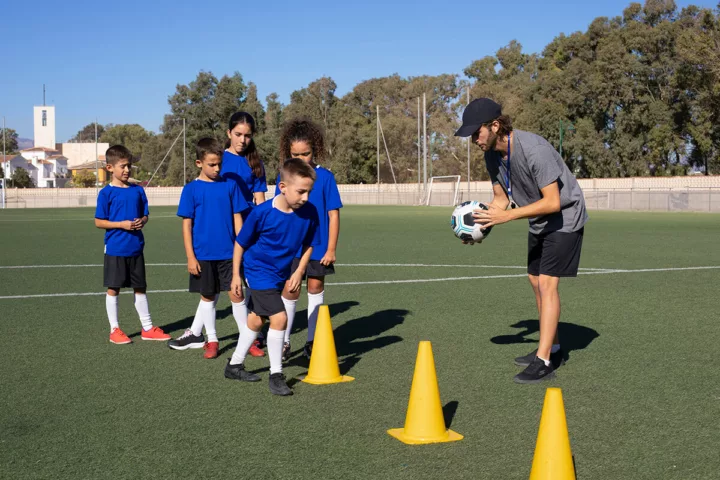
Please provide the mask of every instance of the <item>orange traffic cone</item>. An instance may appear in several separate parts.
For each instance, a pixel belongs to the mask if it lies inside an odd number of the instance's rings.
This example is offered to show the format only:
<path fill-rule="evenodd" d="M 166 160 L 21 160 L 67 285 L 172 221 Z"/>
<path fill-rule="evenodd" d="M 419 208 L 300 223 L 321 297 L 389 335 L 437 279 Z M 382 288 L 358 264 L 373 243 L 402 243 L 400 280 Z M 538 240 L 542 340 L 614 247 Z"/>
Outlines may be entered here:
<path fill-rule="evenodd" d="M 548 388 L 546 392 L 530 476 L 530 480 L 575 480 L 576 478 L 569 438 L 561 389 L 557 388 Z"/>
<path fill-rule="evenodd" d="M 319 307 L 317 324 L 315 338 L 313 345 L 308 374 L 302 381 L 306 383 L 318 385 L 347 382 L 354 381 L 353 377 L 340 375 L 340 373 L 333 332 L 330 317 L 328 305 L 321 305 Z"/>
<path fill-rule="evenodd" d="M 404 428 L 389 429 L 388 433 L 402 442 L 408 444 L 424 444 L 448 442 L 461 440 L 463 436 L 446 428 L 442 408 L 431 344 L 429 341 L 420 341 Z"/>

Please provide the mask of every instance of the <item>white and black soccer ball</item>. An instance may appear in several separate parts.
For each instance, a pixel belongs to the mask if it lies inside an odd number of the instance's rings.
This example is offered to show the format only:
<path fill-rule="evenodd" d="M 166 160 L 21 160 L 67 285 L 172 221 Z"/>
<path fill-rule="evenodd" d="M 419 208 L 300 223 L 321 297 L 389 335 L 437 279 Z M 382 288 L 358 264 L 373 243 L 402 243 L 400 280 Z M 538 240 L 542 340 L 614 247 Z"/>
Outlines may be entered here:
<path fill-rule="evenodd" d="M 477 209 L 489 210 L 486 204 L 476 201 L 466 201 L 456 207 L 451 216 L 450 224 L 456 237 L 469 243 L 479 243 L 490 234 L 492 227 L 484 228 L 474 222 L 473 211 Z"/>

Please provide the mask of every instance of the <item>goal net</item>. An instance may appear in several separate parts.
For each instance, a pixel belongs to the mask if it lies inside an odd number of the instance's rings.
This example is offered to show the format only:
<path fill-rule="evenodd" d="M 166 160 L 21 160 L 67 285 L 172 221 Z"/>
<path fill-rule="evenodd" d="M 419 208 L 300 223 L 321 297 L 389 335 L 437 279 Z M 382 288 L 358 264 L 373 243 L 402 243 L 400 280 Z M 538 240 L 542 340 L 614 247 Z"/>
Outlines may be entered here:
<path fill-rule="evenodd" d="M 429 206 L 453 206 L 459 204 L 459 189 L 461 178 L 458 174 L 451 176 L 437 176 L 431 177 L 428 183 L 428 187 L 424 201 L 424 205 Z"/>

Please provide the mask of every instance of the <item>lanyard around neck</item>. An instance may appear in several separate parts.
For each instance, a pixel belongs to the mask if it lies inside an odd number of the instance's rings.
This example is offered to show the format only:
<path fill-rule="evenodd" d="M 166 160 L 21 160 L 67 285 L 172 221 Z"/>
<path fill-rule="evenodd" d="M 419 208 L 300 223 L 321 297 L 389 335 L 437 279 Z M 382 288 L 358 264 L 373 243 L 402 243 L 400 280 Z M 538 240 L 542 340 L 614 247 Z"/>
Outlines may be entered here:
<path fill-rule="evenodd" d="M 509 133 L 507 137 L 508 144 L 507 151 L 507 160 L 506 171 L 505 175 L 503 175 L 508 195 L 510 201 L 512 202 L 512 198 L 511 175 L 511 137 Z M 502 162 L 501 158 L 499 162 Z"/>

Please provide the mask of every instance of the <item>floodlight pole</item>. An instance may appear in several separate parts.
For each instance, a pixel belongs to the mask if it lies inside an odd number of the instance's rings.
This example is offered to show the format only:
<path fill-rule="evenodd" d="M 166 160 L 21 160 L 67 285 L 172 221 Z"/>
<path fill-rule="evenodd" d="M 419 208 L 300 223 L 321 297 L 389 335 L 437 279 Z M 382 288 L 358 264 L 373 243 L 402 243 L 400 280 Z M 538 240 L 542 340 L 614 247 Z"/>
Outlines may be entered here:
<path fill-rule="evenodd" d="M 421 143 L 420 139 L 421 135 L 420 112 L 420 96 L 417 99 L 417 149 L 418 167 L 417 171 L 418 179 L 418 190 L 420 190 L 421 178 Z"/>
<path fill-rule="evenodd" d="M 424 187 L 424 191 L 427 192 L 427 124 L 426 101 L 426 95 L 427 94 L 423 93 L 423 150 L 424 162 L 423 169 Z"/>
<path fill-rule="evenodd" d="M 471 183 L 470 174 L 470 148 L 471 140 L 469 137 L 467 140 L 467 178 L 468 192 L 468 196 L 467 200 L 470 200 L 470 181 Z M 468 86 L 466 90 L 466 94 L 467 106 L 470 102 L 470 89 Z"/>
<path fill-rule="evenodd" d="M 2 208 L 5 209 L 6 207 L 6 191 L 7 183 L 6 179 L 9 174 L 8 171 L 8 163 L 6 157 L 6 131 L 5 116 L 3 116 L 3 174 L 2 197 Z"/>
<path fill-rule="evenodd" d="M 380 179 L 380 133 L 379 110 L 379 105 L 376 105 L 376 129 L 377 137 L 376 141 L 377 149 L 377 162 L 376 173 L 377 179 L 378 191 L 379 193 Z"/>
<path fill-rule="evenodd" d="M 100 180 L 99 177 L 99 167 L 98 144 L 98 129 L 97 118 L 96 116 L 95 127 L 95 145 L 96 167 L 96 197 L 98 194 L 98 189 L 99 191 L 98 185 Z"/>
<path fill-rule="evenodd" d="M 186 122 L 184 117 L 183 120 L 183 171 L 184 185 L 187 183 L 186 178 Z"/>

